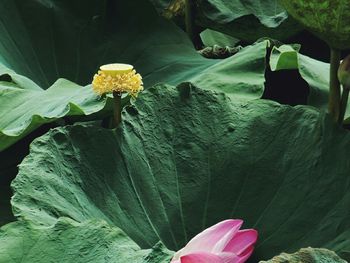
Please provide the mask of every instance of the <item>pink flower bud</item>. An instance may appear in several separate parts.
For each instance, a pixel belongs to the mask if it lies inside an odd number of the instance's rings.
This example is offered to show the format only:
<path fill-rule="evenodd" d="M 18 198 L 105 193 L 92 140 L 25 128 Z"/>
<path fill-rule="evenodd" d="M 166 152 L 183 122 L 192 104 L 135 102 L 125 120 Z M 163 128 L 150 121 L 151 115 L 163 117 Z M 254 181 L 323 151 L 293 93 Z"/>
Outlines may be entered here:
<path fill-rule="evenodd" d="M 255 242 L 256 243 L 258 234 L 256 230 L 251 229 L 245 230 L 239 230 L 244 221 L 241 220 L 225 220 L 205 230 L 196 236 L 182 249 L 177 252 L 170 263 L 243 263 L 249 258 L 253 251 Z"/>

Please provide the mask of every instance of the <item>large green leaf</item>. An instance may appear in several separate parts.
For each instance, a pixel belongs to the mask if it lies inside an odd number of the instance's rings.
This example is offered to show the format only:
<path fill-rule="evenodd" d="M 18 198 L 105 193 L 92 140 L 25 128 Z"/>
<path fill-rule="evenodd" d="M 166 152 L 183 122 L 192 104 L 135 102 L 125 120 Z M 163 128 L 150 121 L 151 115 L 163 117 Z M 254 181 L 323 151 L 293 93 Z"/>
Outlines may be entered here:
<path fill-rule="evenodd" d="M 293 47 L 289 45 L 281 45 L 283 46 L 273 48 L 271 53 L 270 60 L 270 66 L 272 71 L 289 70 L 298 70 L 301 76 L 308 84 L 310 88 L 308 98 L 308 104 L 326 111 L 328 106 L 329 86 L 329 75 L 330 67 L 329 63 L 325 63 L 314 59 L 304 55 L 300 53 Z M 346 114 L 346 118 L 350 117 L 350 108 L 348 107 Z"/>
<path fill-rule="evenodd" d="M 283 106 L 270 101 L 256 100 L 249 103 L 234 102 L 225 95 L 203 90 L 183 84 L 178 89 L 162 85 L 156 86 L 144 92 L 132 106 L 126 108 L 122 114 L 124 121 L 116 131 L 85 125 L 58 128 L 39 138 L 31 146 L 31 152 L 21 164 L 19 174 L 12 184 L 15 192 L 12 202 L 14 212 L 17 217 L 42 225 L 51 225 L 61 216 L 67 216 L 80 222 L 94 218 L 102 219 L 121 228 L 134 240 L 143 247 L 152 247 L 159 239 L 171 249 L 179 249 L 194 235 L 210 225 L 227 218 L 243 218 L 246 226 L 259 230 L 260 238 L 256 248 L 255 260 L 268 259 L 283 251 L 290 252 L 306 246 L 326 247 L 341 252 L 350 248 L 350 187 L 348 175 L 350 164 L 346 159 L 350 152 L 350 135 L 313 108 Z"/>
<path fill-rule="evenodd" d="M 249 100 L 257 99 L 262 97 L 265 87 L 265 73 L 267 49 L 269 45 L 269 41 L 263 41 L 246 47 L 233 56 L 221 61 L 191 77 L 190 81 L 194 84 L 199 86 L 204 89 L 225 93 L 231 97 L 236 99 Z"/>
<path fill-rule="evenodd" d="M 4 70 L 3 74 L 11 77 L 9 82 L 0 80 L 0 108 L 8 113 L 0 116 L 0 151 L 8 147 L 26 135 L 45 123 L 52 122 L 62 117 L 76 115 L 89 115 L 101 111 L 104 107 L 106 103 L 106 99 L 98 97 L 92 90 L 91 85 L 83 87 L 69 81 L 62 79 L 58 80 L 48 90 L 43 90 L 35 85 L 28 79 L 9 70 Z M 160 79 L 168 78 L 168 82 L 173 83 L 178 83 L 184 80 L 189 80 L 197 84 L 206 89 L 225 92 L 231 96 L 247 100 L 259 98 L 262 96 L 264 89 L 265 58 L 267 50 L 268 41 L 264 41 L 247 47 L 234 56 L 223 60 L 215 61 L 216 64 L 208 63 L 206 69 L 198 68 L 187 69 L 187 73 L 171 75 L 171 72 L 166 76 L 164 71 L 156 71 L 152 73 L 154 79 Z M 175 60 L 176 53 L 167 56 Z M 200 57 L 203 62 L 210 61 Z M 200 55 L 195 54 L 196 57 Z"/>
<path fill-rule="evenodd" d="M 210 47 L 217 45 L 221 47 L 225 47 L 227 46 L 232 47 L 236 46 L 236 45 L 240 40 L 237 39 L 225 34 L 221 33 L 220 32 L 208 29 L 207 29 L 203 31 L 202 31 L 200 35 L 202 41 L 205 46 Z"/>
<path fill-rule="evenodd" d="M 204 26 L 229 34 L 239 39 L 246 41 L 253 42 L 262 37 L 269 37 L 282 40 L 296 34 L 300 29 L 294 20 L 291 20 L 288 16 L 284 8 L 279 4 L 278 0 L 255 0 L 251 1 L 243 0 L 233 0 L 229 1 L 221 0 L 199 0 L 199 19 Z"/>
<path fill-rule="evenodd" d="M 224 0 L 194 0 L 196 8 L 196 22 L 200 27 L 213 29 L 227 34 L 247 42 L 253 42 L 262 37 L 269 37 L 282 40 L 292 36 L 302 29 L 293 19 L 289 18 L 284 8 L 277 2 L 280 0 L 256 0 L 252 1 L 232 0 L 228 1 Z M 185 0 L 150 0 L 157 7 L 158 11 L 168 17 L 174 17 L 179 24 L 182 25 L 184 20 Z"/>
<path fill-rule="evenodd" d="M 88 84 L 99 65 L 110 62 L 132 63 L 143 76 L 146 88 L 155 83 L 164 82 L 176 85 L 184 81 L 191 81 L 200 84 L 202 88 L 223 91 L 248 99 L 260 98 L 264 89 L 265 60 L 267 41 L 250 46 L 233 57 L 225 60 L 213 60 L 205 59 L 196 52 L 185 34 L 173 24 L 158 16 L 148 2 L 143 0 L 127 1 L 85 1 L 83 6 L 77 1 L 63 0 L 58 3 L 54 1 L 19 1 L 5 0 L 0 2 L 0 110 L 9 113 L 0 117 L 0 150 L 4 149 L 44 123 L 53 121 L 64 116 L 92 114 L 102 109 L 105 101 L 97 99 L 89 86 L 81 87 L 68 81 L 56 79 L 63 77 L 82 84 Z"/>
<path fill-rule="evenodd" d="M 119 229 L 100 221 L 88 221 L 80 224 L 67 218 L 61 218 L 55 225 L 47 227 L 35 227 L 29 223 L 21 222 L 17 222 L 6 225 L 0 229 L 0 263 L 43 263 L 52 262 L 73 263 L 71 262 L 84 263 L 90 262 L 99 263 L 127 263 L 131 262 L 136 263 L 166 263 L 170 262 L 172 252 L 170 252 L 158 245 L 154 250 L 142 250 Z"/>
<path fill-rule="evenodd" d="M 45 123 L 52 122 L 58 119 L 66 116 L 81 115 L 88 115 L 100 111 L 105 107 L 106 99 L 99 99 L 90 86 L 83 87 L 66 80 L 60 79 L 52 86 L 47 90 L 27 88 L 23 88 L 10 82 L 0 82 L 0 105 L 2 111 L 7 113 L 0 116 L 0 152 L 34 130 Z"/>
<path fill-rule="evenodd" d="M 56 127 L 52 124 L 48 124 L 42 126 L 34 132 L 27 136 L 23 139 L 5 150 L 0 152 L 0 212 L 0 226 L 15 220 L 10 203 L 12 192 L 10 186 L 12 180 L 14 179 L 18 172 L 18 166 L 29 152 L 29 145 L 35 138 L 40 136 L 44 134 L 51 128 Z"/>
<path fill-rule="evenodd" d="M 16 85 L 20 88 L 34 90 L 41 90 L 41 88 L 31 80 L 24 76 L 18 74 L 12 70 L 10 69 L 0 62 L 0 81 L 12 82 L 12 83 Z"/>
<path fill-rule="evenodd" d="M 24 2 L 19 0 L 5 0 L 0 2 L 0 14 L 1 18 L 0 31 L 0 61 L 18 73 L 28 77 L 45 89 L 49 88 L 58 78 L 65 78 L 82 85 L 86 85 L 91 82 L 92 77 L 100 65 L 113 62 L 122 62 L 132 64 L 143 75 L 146 86 L 171 79 L 175 84 L 179 78 L 183 79 L 198 71 L 216 63 L 216 61 L 206 60 L 196 53 L 185 33 L 170 22 L 158 16 L 149 2 L 142 0 L 128 1 L 88 0 L 82 5 L 80 1 L 65 0 L 58 2 L 53 0 Z"/>
<path fill-rule="evenodd" d="M 275 257 L 270 260 L 259 262 L 262 263 L 321 263 L 325 262 L 334 263 L 346 263 L 348 262 L 342 259 L 335 253 L 326 249 L 312 248 L 308 247 L 310 248 L 304 248 L 293 254 L 282 253 L 282 254 Z"/>
<path fill-rule="evenodd" d="M 350 48 L 350 2 L 347 0 L 325 0 L 321 1 L 317 0 L 280 0 L 283 5 L 290 14 L 292 16 L 307 28 L 325 41 L 331 46 L 335 48 L 344 49 Z"/>

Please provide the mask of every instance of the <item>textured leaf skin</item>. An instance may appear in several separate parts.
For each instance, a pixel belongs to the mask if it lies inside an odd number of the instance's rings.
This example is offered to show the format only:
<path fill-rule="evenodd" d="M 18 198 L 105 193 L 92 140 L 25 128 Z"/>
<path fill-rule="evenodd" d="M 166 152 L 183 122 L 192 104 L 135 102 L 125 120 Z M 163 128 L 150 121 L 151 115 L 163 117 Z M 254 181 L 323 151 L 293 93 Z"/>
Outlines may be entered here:
<path fill-rule="evenodd" d="M 259 263 L 301 263 L 299 262 L 306 263 L 347 263 L 346 261 L 342 259 L 336 254 L 332 251 L 325 249 L 316 248 L 312 248 L 308 247 L 310 248 L 304 248 L 293 254 L 282 253 L 281 255 L 275 257 L 270 260 L 266 261 L 262 261 Z"/>
<path fill-rule="evenodd" d="M 106 130 L 85 125 L 54 129 L 31 144 L 31 152 L 21 164 L 19 174 L 12 184 L 15 194 L 12 200 L 13 209 L 16 216 L 40 225 L 52 225 L 58 216 L 67 216 L 78 221 L 95 218 L 102 219 L 121 228 L 134 240 L 143 247 L 152 247 L 159 239 L 171 250 L 179 249 L 203 229 L 227 218 L 243 218 L 246 223 L 245 228 L 256 228 L 259 232 L 259 241 L 253 261 L 268 259 L 283 251 L 290 252 L 306 246 L 325 247 L 339 252 L 349 250 L 350 195 L 348 179 L 349 163 L 338 157 L 350 155 L 350 135 L 312 108 L 282 106 L 274 102 L 259 100 L 248 103 L 233 102 L 226 96 L 184 85 L 178 90 L 172 87 L 160 85 L 143 92 L 134 104 L 123 111 L 123 124 L 116 130 Z"/>
<path fill-rule="evenodd" d="M 176 84 L 183 79 L 216 63 L 205 59 L 195 52 L 185 34 L 172 24 L 157 16 L 150 4 L 143 0 L 129 1 L 120 1 L 114 6 L 106 6 L 107 1 L 85 1 L 83 6 L 79 1 L 19 1 L 5 0 L 0 2 L 0 111 L 7 113 L 0 116 L 0 151 L 8 147 L 44 123 L 55 121 L 58 118 L 71 115 L 81 115 L 93 113 L 92 109 L 101 110 L 105 102 L 90 92 L 90 87 L 83 88 L 71 83 L 56 80 L 60 78 L 67 78 L 78 83 L 85 85 L 90 83 L 93 75 L 101 64 L 113 62 L 121 62 L 132 63 L 143 74 L 145 83 L 150 84 L 171 79 Z M 140 13 L 130 15 L 131 10 Z M 47 92 L 41 90 L 50 88 Z M 111 10 L 111 15 L 106 10 Z M 175 72 L 179 73 L 176 77 Z"/>
<path fill-rule="evenodd" d="M 279 0 L 232 0 L 228 1 L 222 0 L 199 0 L 199 22 L 202 26 L 210 28 L 233 36 L 244 41 L 253 42 L 262 37 L 268 37 L 276 39 L 283 40 L 294 35 L 302 30 L 294 19 L 289 18 L 284 8 L 279 4 Z"/>
<path fill-rule="evenodd" d="M 49 131 L 49 129 L 56 126 L 52 124 L 48 124 L 42 126 L 34 132 L 27 136 L 19 142 L 15 143 L 12 147 L 10 147 L 5 150 L 0 152 L 0 212 L 0 227 L 5 224 L 11 222 L 15 221 L 12 211 L 10 200 L 13 193 L 10 186 L 11 182 L 16 176 L 18 173 L 18 165 L 21 163 L 25 156 L 29 154 L 29 146 L 32 141 L 36 138 L 44 134 Z"/>
<path fill-rule="evenodd" d="M 110 226 L 102 221 L 88 221 L 80 224 L 67 218 L 61 218 L 53 226 L 43 227 L 35 227 L 29 223 L 21 222 L 17 222 L 6 225 L 0 229 L 0 263 L 42 263 L 55 262 L 70 263 L 74 262 L 79 263 L 148 263 L 168 263 L 173 253 L 159 246 L 153 250 L 142 250 L 118 228 Z"/>
<path fill-rule="evenodd" d="M 60 78 L 66 78 L 79 84 L 85 85 L 90 83 L 93 75 L 101 64 L 115 62 L 131 63 L 143 76 L 146 88 L 154 84 L 162 82 L 176 85 L 184 81 L 190 81 L 200 84 L 202 88 L 223 91 L 244 99 L 253 99 L 260 98 L 264 90 L 265 59 L 267 42 L 262 42 L 243 50 L 234 57 L 224 60 L 215 60 L 205 59 L 196 52 L 185 33 L 170 22 L 158 16 L 150 3 L 142 0 L 124 1 L 116 1 L 115 5 L 107 6 L 105 0 L 97 1 L 89 0 L 84 2 L 83 9 L 77 1 L 64 0 L 59 2 L 51 0 L 37 1 L 4 0 L 0 2 L 0 14 L 2 22 L 0 26 L 0 110 L 7 113 L 0 116 L 0 151 L 8 147 L 41 125 L 65 116 L 90 114 L 102 109 L 106 101 L 97 99 L 88 86 L 83 88 L 64 80 L 56 81 Z M 245 73 L 239 69 L 246 69 Z"/>
<path fill-rule="evenodd" d="M 203 28 L 208 28 L 225 33 L 246 42 L 254 42 L 258 39 L 264 37 L 269 37 L 281 40 L 288 38 L 301 31 L 301 28 L 294 19 L 289 18 L 284 8 L 281 7 L 277 0 L 232 0 L 228 1 L 222 0 L 193 0 L 196 4 L 196 23 Z M 151 0 L 159 12 L 167 17 L 172 17 L 179 21 L 179 25 L 183 23 L 184 10 L 185 0 Z"/>
<path fill-rule="evenodd" d="M 91 85 L 83 87 L 64 79 L 57 80 L 49 89 L 43 90 L 28 79 L 0 65 L 0 110 L 8 113 L 0 116 L 0 152 L 8 147 L 45 123 L 52 122 L 62 117 L 76 115 L 89 115 L 101 111 L 106 106 L 106 99 L 98 97 L 92 90 Z M 168 75 L 162 75 L 165 71 L 157 71 L 152 75 L 160 81 L 168 78 L 169 82 L 177 84 L 185 80 L 189 80 L 205 89 L 217 91 L 223 91 L 230 96 L 244 100 L 248 100 L 260 98 L 264 92 L 265 72 L 265 58 L 267 51 L 268 41 L 263 41 L 247 47 L 239 52 L 235 56 L 222 60 L 213 60 L 205 59 L 200 56 L 199 59 L 202 63 L 199 67 L 189 68 L 185 74 L 180 64 L 176 66 L 181 70 L 172 76 L 170 71 Z M 1 81 L 1 73 L 10 77 L 10 81 Z M 198 59 L 199 55 L 196 53 L 191 55 Z M 175 59 L 176 53 L 170 55 Z M 190 57 L 185 59 L 190 61 Z"/>
<path fill-rule="evenodd" d="M 292 16 L 304 26 L 317 35 L 331 46 L 331 47 L 339 49 L 346 49 L 350 48 L 350 2 L 347 0 L 325 0 L 321 1 L 317 0 L 280 0 L 283 5 L 291 16 Z"/>

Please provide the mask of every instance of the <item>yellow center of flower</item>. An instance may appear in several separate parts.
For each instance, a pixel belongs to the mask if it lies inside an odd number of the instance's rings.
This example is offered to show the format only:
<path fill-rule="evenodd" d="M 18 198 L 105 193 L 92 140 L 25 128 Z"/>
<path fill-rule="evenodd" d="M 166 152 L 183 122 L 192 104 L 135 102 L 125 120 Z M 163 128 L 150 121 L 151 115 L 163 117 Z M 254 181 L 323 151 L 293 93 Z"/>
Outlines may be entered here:
<path fill-rule="evenodd" d="M 126 92 L 135 98 L 139 92 L 143 90 L 143 84 L 141 75 L 137 73 L 134 69 L 132 65 L 124 64 L 108 64 L 100 67 L 100 69 L 93 79 L 92 86 L 94 91 L 100 95 L 107 93 L 117 92 L 122 93 Z"/>

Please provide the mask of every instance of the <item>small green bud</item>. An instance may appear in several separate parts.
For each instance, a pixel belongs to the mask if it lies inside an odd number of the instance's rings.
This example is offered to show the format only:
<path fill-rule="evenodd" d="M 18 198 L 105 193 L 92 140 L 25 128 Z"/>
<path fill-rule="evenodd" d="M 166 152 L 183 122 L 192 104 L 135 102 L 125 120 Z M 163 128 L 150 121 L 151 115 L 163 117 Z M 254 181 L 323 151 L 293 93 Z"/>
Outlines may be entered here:
<path fill-rule="evenodd" d="M 348 55 L 341 63 L 338 70 L 338 77 L 339 81 L 344 88 L 350 88 L 350 55 Z"/>

